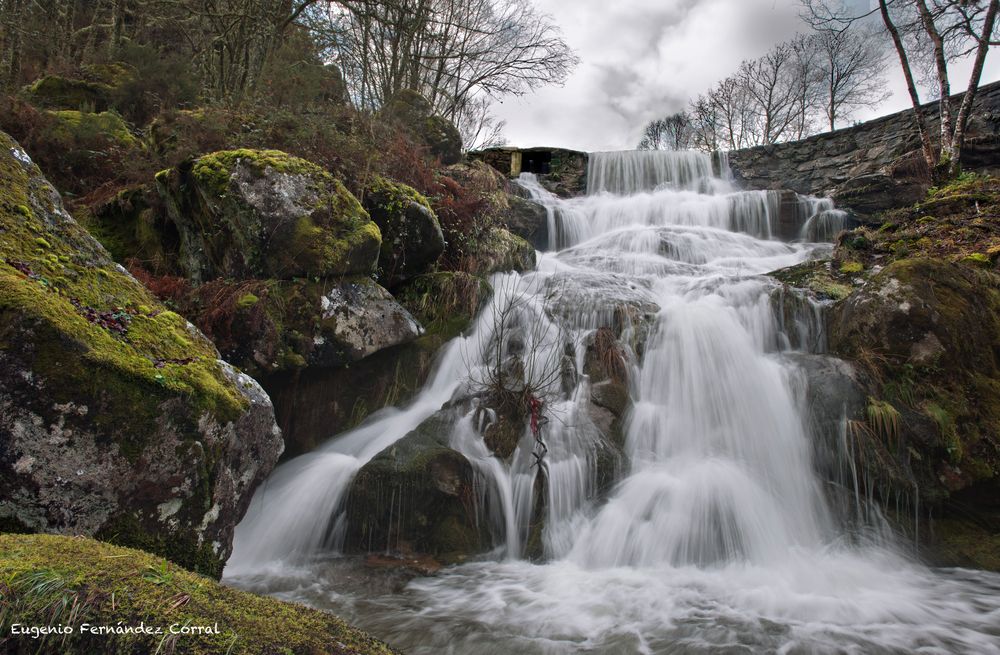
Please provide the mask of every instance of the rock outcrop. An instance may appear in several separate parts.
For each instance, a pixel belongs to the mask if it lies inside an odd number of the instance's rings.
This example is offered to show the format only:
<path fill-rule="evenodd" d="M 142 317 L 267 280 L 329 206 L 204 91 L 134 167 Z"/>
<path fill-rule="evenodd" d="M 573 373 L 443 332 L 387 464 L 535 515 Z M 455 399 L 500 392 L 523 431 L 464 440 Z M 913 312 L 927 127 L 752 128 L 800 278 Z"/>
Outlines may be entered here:
<path fill-rule="evenodd" d="M 493 547 L 488 522 L 477 515 L 477 492 L 474 468 L 467 459 L 449 446 L 449 437 L 458 417 L 456 408 L 443 410 L 426 420 L 412 432 L 382 452 L 362 467 L 352 482 L 347 503 L 347 535 L 344 548 L 349 552 L 392 551 L 408 554 L 413 553 L 428 554 L 443 562 L 460 561 L 470 555 L 487 551 Z"/>
<path fill-rule="evenodd" d="M 918 535 L 934 562 L 997 568 L 995 531 L 989 532 L 997 513 L 994 500 L 1000 477 L 1000 278 L 1000 229 L 991 218 L 1000 210 L 1000 185 L 996 179 L 967 174 L 953 183 L 932 191 L 918 205 L 880 215 L 880 228 L 858 228 L 841 236 L 831 262 L 817 262 L 780 272 L 776 276 L 787 284 L 832 301 L 826 313 L 830 353 L 854 363 L 856 374 L 846 374 L 811 364 L 842 401 L 852 452 L 859 475 L 869 483 L 877 500 L 909 497 L 912 509 L 900 518 L 902 530 L 912 527 L 913 506 L 931 510 L 934 521 Z M 831 393 L 822 392 L 815 402 L 827 406 Z"/>
<path fill-rule="evenodd" d="M 193 325 L 167 309 L 127 272 L 64 210 L 59 195 L 16 142 L 0 132 L 0 344 L 0 522 L 6 530 L 85 534 L 158 553 L 190 569 L 217 576 L 230 552 L 233 528 L 246 509 L 252 490 L 270 471 L 283 448 L 270 400 L 256 382 L 219 359 L 218 351 Z"/>

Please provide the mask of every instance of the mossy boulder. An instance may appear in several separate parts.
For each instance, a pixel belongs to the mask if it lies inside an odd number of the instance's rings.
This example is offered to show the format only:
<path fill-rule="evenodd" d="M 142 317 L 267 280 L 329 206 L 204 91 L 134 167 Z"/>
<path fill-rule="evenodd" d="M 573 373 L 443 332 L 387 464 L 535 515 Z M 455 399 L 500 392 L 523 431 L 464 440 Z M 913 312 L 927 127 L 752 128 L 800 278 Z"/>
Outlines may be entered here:
<path fill-rule="evenodd" d="M 316 165 L 279 151 L 242 149 L 216 152 L 157 174 L 156 183 L 180 237 L 180 267 L 195 284 L 218 277 L 241 279 L 262 278 L 324 277 L 371 274 L 375 269 L 381 244 L 381 232 L 355 197 L 337 180 Z"/>
<path fill-rule="evenodd" d="M 42 108 L 103 112 L 115 106 L 117 90 L 136 79 L 136 70 L 122 63 L 114 63 L 93 64 L 82 67 L 74 77 L 55 75 L 47 75 L 24 87 L 22 93 L 32 103 Z"/>
<path fill-rule="evenodd" d="M 382 236 L 382 244 L 379 259 L 379 280 L 391 288 L 406 280 L 430 270 L 445 248 L 445 241 L 438 220 L 426 198 L 411 187 L 377 176 L 364 193 L 364 207 L 378 226 Z"/>
<path fill-rule="evenodd" d="M 166 309 L 138 282 L 111 259 L 105 249 L 65 212 L 59 195 L 17 143 L 0 132 L 0 384 L 0 520 L 34 531 L 94 535 L 159 553 L 184 566 L 216 576 L 230 551 L 233 528 L 247 507 L 253 489 L 270 471 L 283 448 L 270 401 L 258 384 L 221 360 L 210 341 L 182 317 Z"/>
<path fill-rule="evenodd" d="M 193 655 L 266 655 L 281 653 L 289 655 L 390 655 L 396 651 L 372 637 L 351 627 L 329 613 L 220 585 L 211 579 L 186 571 L 151 554 L 79 537 L 0 534 L 0 586 L 3 590 L 0 649 L 12 655 L 57 652 L 66 655 L 88 655 L 99 652 L 111 655 L 163 652 L 187 653 Z M 70 623 L 74 629 L 71 634 L 47 634 L 37 639 L 12 633 L 12 625 L 44 627 Z M 150 627 L 154 633 L 105 634 L 83 629 L 84 623 L 96 627 Z"/>
<path fill-rule="evenodd" d="M 534 268 L 536 261 L 535 249 L 523 238 L 515 235 L 505 228 L 495 227 L 486 232 L 484 236 L 472 247 L 470 255 L 469 272 L 478 275 L 486 275 L 496 272 L 524 272 Z"/>
<path fill-rule="evenodd" d="M 41 107 L 56 109 L 96 111 L 101 112 L 106 111 L 110 106 L 114 88 L 105 82 L 69 78 L 56 75 L 46 75 L 23 89 L 23 93 L 32 103 Z"/>
<path fill-rule="evenodd" d="M 833 309 L 830 319 L 830 347 L 834 353 L 851 359 L 874 361 L 883 382 L 880 395 L 899 414 L 903 431 L 919 456 L 911 463 L 925 501 L 939 504 L 951 493 L 1000 474 L 1000 276 L 977 267 L 931 258 L 894 260 Z"/>
<path fill-rule="evenodd" d="M 72 110 L 47 111 L 46 114 L 54 120 L 48 131 L 50 138 L 67 146 L 80 143 L 100 140 L 121 148 L 126 148 L 138 145 L 138 140 L 133 136 L 124 120 L 114 111 L 95 113 Z"/>
<path fill-rule="evenodd" d="M 450 433 L 459 415 L 457 408 L 448 408 L 434 414 L 413 431 L 382 452 L 362 467 L 352 482 L 347 503 L 347 531 L 345 547 L 349 552 L 394 552 L 427 554 L 445 563 L 459 561 L 491 549 L 493 545 L 486 522 L 477 516 L 475 475 L 471 462 L 449 446 Z"/>

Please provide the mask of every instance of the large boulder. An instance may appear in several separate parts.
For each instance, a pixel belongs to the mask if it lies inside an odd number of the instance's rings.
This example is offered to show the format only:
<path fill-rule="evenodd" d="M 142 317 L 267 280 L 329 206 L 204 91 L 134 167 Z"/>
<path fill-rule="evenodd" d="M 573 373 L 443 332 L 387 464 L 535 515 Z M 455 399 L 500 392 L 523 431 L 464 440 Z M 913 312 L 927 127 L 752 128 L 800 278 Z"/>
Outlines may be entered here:
<path fill-rule="evenodd" d="M 496 272 L 524 272 L 534 268 L 536 261 L 535 249 L 525 239 L 514 234 L 504 227 L 492 227 L 473 246 L 470 253 L 469 272 L 478 275 L 486 275 Z"/>
<path fill-rule="evenodd" d="M 431 555 L 442 562 L 459 561 L 471 555 L 488 551 L 493 545 L 487 522 L 477 517 L 476 500 L 478 493 L 473 466 L 466 457 L 449 446 L 449 437 L 459 414 L 453 409 L 445 409 L 430 417 L 409 434 L 382 452 L 362 467 L 352 482 L 347 503 L 347 531 L 345 548 L 350 552 L 390 551 Z"/>
<path fill-rule="evenodd" d="M 382 244 L 379 260 L 379 278 L 386 286 L 393 287 L 404 281 L 427 271 L 437 260 L 445 249 L 445 241 L 437 218 L 426 199 L 411 187 L 377 176 L 365 191 L 364 206 L 381 231 Z"/>
<path fill-rule="evenodd" d="M 67 214 L 56 191 L 24 152 L 7 134 L 0 135 L 0 302 L 0 509 L 0 522 L 5 530 L 85 534 L 159 553 L 183 566 L 217 577 L 230 552 L 233 530 L 248 505 L 253 488 L 270 472 L 283 445 L 270 400 L 254 380 L 221 361 L 214 346 L 191 324 L 166 308 L 109 257 L 104 248 Z"/>
<path fill-rule="evenodd" d="M 337 180 L 319 166 L 279 151 L 245 149 L 216 152 L 157 174 L 156 181 L 180 238 L 180 265 L 187 277 L 197 283 L 217 277 L 289 279 L 295 277 L 320 277 L 368 274 L 374 272 L 381 244 L 381 233 L 354 196 Z"/>
<path fill-rule="evenodd" d="M 84 66 L 76 77 L 70 77 L 55 75 L 47 75 L 37 80 L 23 89 L 22 94 L 34 104 L 46 108 L 103 112 L 114 106 L 118 90 L 124 85 L 134 80 L 137 72 L 127 65 L 115 63 Z"/>
<path fill-rule="evenodd" d="M 1000 275 L 970 265 L 931 258 L 894 260 L 838 305 L 830 316 L 830 346 L 833 353 L 856 360 L 879 362 L 884 399 L 877 407 L 894 414 L 918 456 L 911 464 L 925 502 L 940 503 L 951 493 L 995 476 L 1000 469 L 1000 335 Z"/>
<path fill-rule="evenodd" d="M 412 341 L 422 333 L 422 327 L 386 290 L 367 277 L 352 277 L 330 280 L 256 280 L 236 282 L 217 280 L 201 286 L 190 293 L 193 298 L 185 309 L 215 342 L 227 358 L 258 377 L 277 372 L 307 368 L 318 369 L 338 367 L 360 360 L 381 350 Z"/>

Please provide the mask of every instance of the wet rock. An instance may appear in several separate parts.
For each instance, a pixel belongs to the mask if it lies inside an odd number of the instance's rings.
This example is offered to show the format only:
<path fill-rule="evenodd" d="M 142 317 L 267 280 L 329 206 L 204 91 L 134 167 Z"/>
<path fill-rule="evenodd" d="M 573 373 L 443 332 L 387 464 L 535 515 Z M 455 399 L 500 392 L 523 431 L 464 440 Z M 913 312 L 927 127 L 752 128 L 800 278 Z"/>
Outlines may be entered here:
<path fill-rule="evenodd" d="M 347 502 L 348 529 L 344 548 L 349 552 L 373 552 L 390 551 L 428 554 L 443 562 L 459 561 L 490 549 L 492 542 L 485 522 L 479 519 L 476 506 L 477 494 L 473 466 L 464 456 L 449 447 L 448 441 L 458 413 L 444 410 L 429 418 L 408 435 L 377 455 L 360 470 L 351 485 Z"/>
<path fill-rule="evenodd" d="M 529 242 L 535 250 L 544 251 L 549 250 L 549 232 L 548 217 L 546 209 L 537 203 L 513 194 L 507 194 L 506 198 L 508 207 L 504 213 L 504 220 L 509 231 Z"/>
<path fill-rule="evenodd" d="M 896 259 L 870 278 L 860 288 L 830 310 L 830 351 L 844 357 L 864 361 L 877 370 L 880 383 L 875 393 L 880 409 L 890 405 L 899 416 L 900 430 L 910 448 L 903 462 L 918 484 L 922 502 L 938 505 L 951 494 L 994 476 L 1000 461 L 1000 447 L 993 435 L 1000 433 L 1000 366 L 996 354 L 1000 350 L 1000 277 L 991 272 L 960 263 L 930 258 Z"/>
<path fill-rule="evenodd" d="M 256 382 L 219 359 L 214 346 L 194 326 L 166 308 L 109 257 L 107 251 L 64 211 L 59 195 L 15 142 L 0 132 L 0 185 L 6 194 L 0 208 L 0 338 L 5 346 L 0 352 L 0 523 L 32 531 L 88 535 L 158 553 L 188 568 L 217 577 L 231 550 L 233 529 L 248 505 L 252 491 L 269 473 L 283 448 L 270 400 Z"/>

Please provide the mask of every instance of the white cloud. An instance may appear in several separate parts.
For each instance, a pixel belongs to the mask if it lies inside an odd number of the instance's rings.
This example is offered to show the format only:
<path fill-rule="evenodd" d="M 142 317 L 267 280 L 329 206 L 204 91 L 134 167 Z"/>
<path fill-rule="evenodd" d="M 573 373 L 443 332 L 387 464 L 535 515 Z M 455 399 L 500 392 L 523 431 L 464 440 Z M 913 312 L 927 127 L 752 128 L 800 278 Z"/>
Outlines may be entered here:
<path fill-rule="evenodd" d="M 563 87 L 547 87 L 520 98 L 511 98 L 495 105 L 495 113 L 507 122 L 505 134 L 512 145 L 525 146 L 545 145 L 590 150 L 633 148 L 647 120 L 679 110 L 692 98 L 735 70 L 741 60 L 757 56 L 806 27 L 798 19 L 798 0 L 535 0 L 536 6 L 552 16 L 582 61 Z M 859 117 L 866 118 L 906 108 L 909 102 L 893 59 L 890 87 L 895 95 L 880 110 Z M 984 72 L 984 82 L 1000 78 L 1000 57 L 993 53 Z M 955 88 L 967 81 L 968 64 L 956 66 Z"/>

